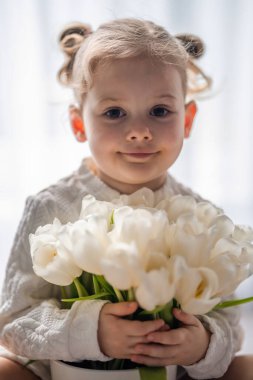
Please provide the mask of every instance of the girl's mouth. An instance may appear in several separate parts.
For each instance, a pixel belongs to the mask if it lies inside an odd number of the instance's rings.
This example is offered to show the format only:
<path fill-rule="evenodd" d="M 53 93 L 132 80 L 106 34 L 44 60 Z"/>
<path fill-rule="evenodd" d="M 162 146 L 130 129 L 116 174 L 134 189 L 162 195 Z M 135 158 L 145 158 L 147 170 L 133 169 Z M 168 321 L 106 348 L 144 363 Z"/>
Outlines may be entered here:
<path fill-rule="evenodd" d="M 144 160 L 149 159 L 149 158 L 154 156 L 157 155 L 158 152 L 120 152 L 123 156 L 131 160 L 131 159 L 138 160 Z"/>

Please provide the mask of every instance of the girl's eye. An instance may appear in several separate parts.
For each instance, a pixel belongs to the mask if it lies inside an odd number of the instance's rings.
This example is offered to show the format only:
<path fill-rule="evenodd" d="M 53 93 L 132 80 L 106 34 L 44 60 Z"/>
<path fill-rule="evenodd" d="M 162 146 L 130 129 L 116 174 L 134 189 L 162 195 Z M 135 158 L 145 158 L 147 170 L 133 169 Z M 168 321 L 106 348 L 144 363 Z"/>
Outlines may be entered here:
<path fill-rule="evenodd" d="M 167 116 L 169 112 L 166 108 L 159 106 L 160 107 L 156 107 L 152 109 L 150 113 L 152 116 L 159 117 L 163 117 Z"/>
<path fill-rule="evenodd" d="M 105 116 L 111 119 L 117 119 L 123 117 L 125 114 L 122 110 L 117 108 L 112 108 L 114 109 L 111 109 L 105 112 Z"/>

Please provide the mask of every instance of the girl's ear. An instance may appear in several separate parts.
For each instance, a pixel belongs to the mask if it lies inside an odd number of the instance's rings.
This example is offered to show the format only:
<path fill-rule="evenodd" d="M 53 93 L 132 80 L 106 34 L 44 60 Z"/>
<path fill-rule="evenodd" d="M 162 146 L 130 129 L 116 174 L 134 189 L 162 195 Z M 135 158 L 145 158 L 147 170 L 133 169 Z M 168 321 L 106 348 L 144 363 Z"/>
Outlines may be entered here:
<path fill-rule="evenodd" d="M 85 129 L 81 113 L 79 109 L 73 105 L 72 104 L 69 108 L 69 117 L 72 131 L 74 134 L 78 142 L 84 142 L 87 140 L 85 132 Z"/>
<path fill-rule="evenodd" d="M 185 118 L 184 133 L 184 137 L 187 138 L 190 136 L 191 131 L 193 124 L 194 119 L 197 111 L 197 106 L 195 102 L 196 101 L 191 101 L 185 105 Z"/>

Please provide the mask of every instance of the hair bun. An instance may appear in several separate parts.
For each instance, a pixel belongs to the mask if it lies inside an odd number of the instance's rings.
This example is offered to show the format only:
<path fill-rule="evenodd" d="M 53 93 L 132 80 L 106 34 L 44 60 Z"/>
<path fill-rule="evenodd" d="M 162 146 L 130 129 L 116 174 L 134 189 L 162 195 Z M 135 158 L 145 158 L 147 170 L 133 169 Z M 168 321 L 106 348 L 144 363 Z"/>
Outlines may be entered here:
<path fill-rule="evenodd" d="M 61 48 L 64 53 L 70 56 L 71 56 L 76 53 L 79 48 L 84 40 L 92 33 L 91 27 L 89 25 L 80 23 L 75 23 L 68 25 L 62 32 L 59 37 L 59 43 Z"/>
<path fill-rule="evenodd" d="M 205 47 L 203 41 L 197 36 L 190 34 L 179 34 L 175 36 L 185 48 L 187 52 L 191 57 L 192 58 L 197 58 L 201 57 L 204 53 L 205 51 Z"/>

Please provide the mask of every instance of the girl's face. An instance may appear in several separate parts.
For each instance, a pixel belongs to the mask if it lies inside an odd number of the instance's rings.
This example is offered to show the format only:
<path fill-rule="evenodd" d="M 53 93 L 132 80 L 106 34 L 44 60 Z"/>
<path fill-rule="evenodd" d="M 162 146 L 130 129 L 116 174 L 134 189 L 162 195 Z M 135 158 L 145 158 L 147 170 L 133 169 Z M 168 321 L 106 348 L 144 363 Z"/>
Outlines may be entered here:
<path fill-rule="evenodd" d="M 164 183 L 168 169 L 176 160 L 182 148 L 184 137 L 188 137 L 189 132 L 196 110 L 195 105 L 189 121 L 185 122 L 185 114 L 184 97 L 182 89 L 182 81 L 179 73 L 173 65 L 165 65 L 143 58 L 131 58 L 114 61 L 97 67 L 93 84 L 86 96 L 83 108 L 83 118 L 85 131 L 98 175 L 105 183 L 123 193 L 131 193 L 142 187 L 147 187 L 153 190 L 157 189 Z"/>

